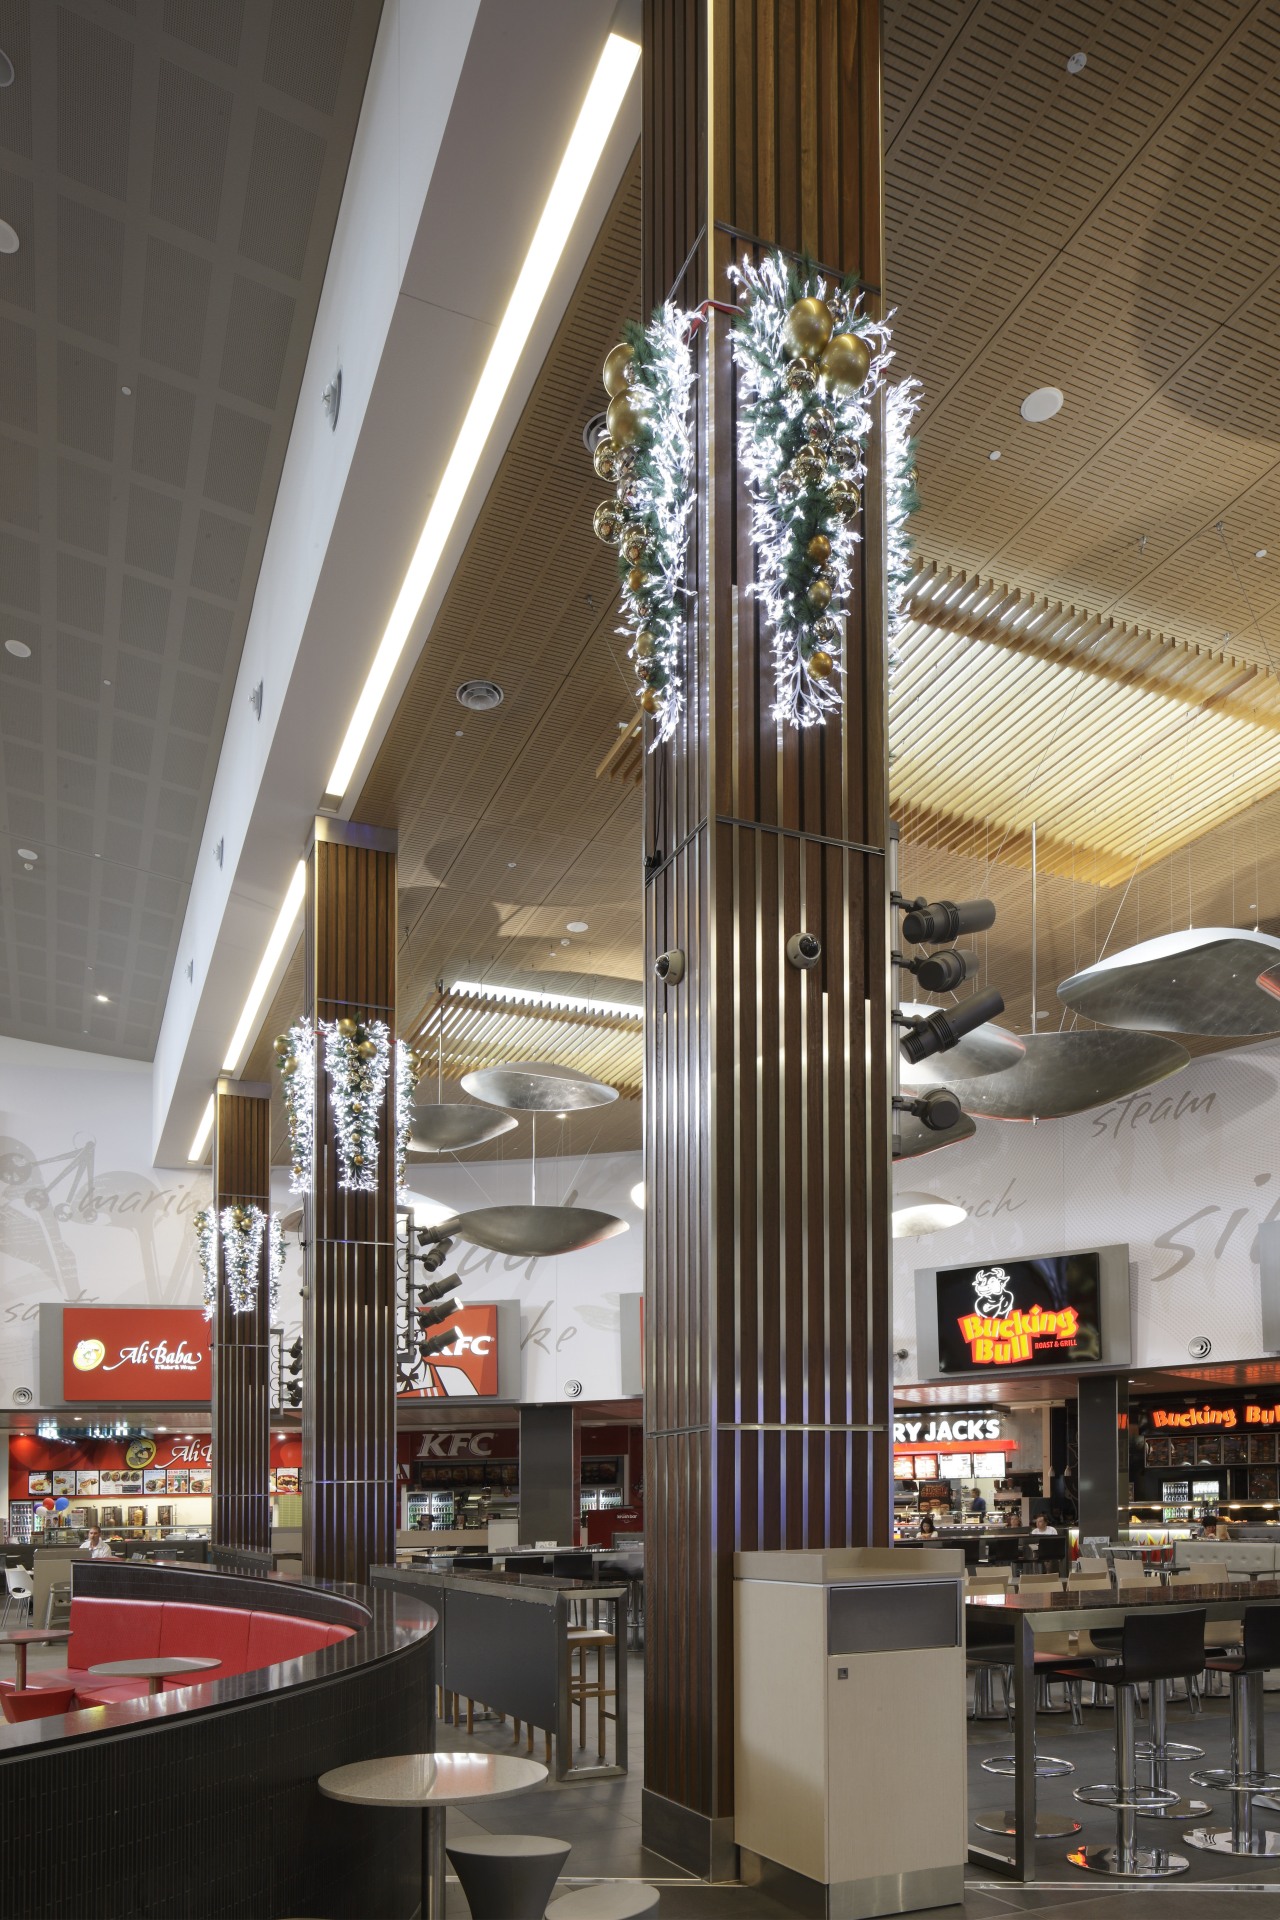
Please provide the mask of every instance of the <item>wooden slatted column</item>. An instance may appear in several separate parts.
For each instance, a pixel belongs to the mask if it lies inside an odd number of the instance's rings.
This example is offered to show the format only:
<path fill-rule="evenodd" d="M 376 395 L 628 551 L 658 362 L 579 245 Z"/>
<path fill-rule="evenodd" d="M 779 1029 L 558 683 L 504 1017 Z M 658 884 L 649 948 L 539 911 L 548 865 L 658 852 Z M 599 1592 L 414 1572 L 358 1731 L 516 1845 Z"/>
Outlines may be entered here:
<path fill-rule="evenodd" d="M 219 1231 L 219 1277 L 213 1329 L 212 1486 L 212 1543 L 216 1548 L 264 1551 L 269 1547 L 270 1513 L 268 1492 L 270 1425 L 268 1235 L 264 1227 L 254 1305 L 244 1312 L 235 1312 L 227 1287 L 223 1235 Z M 215 1214 L 233 1206 L 256 1207 L 270 1219 L 270 1086 L 220 1080 L 216 1088 L 213 1140 L 213 1185 Z"/>
<path fill-rule="evenodd" d="M 673 741 L 645 758 L 646 952 L 646 1670 L 645 1843 L 705 1875 L 733 1871 L 733 1554 L 737 1551 L 887 1542 L 891 1507 L 886 861 L 885 630 L 878 449 L 873 450 L 867 524 L 846 643 L 845 712 L 804 733 L 774 723 L 771 639 L 754 596 L 748 508 L 735 463 L 735 387 L 726 317 L 714 313 L 698 337 L 696 571 L 686 634 L 687 715 Z M 644 312 L 669 295 L 686 308 L 735 298 L 725 269 L 774 245 L 880 287 L 882 229 L 878 8 L 848 0 L 644 0 Z M 822 939 L 822 963 L 806 973 L 787 964 L 786 938 L 804 929 Z M 688 971 L 680 987 L 660 986 L 651 964 L 667 948 L 684 948 Z"/>
<path fill-rule="evenodd" d="M 389 1074 L 378 1122 L 377 1185 L 371 1193 L 341 1187 L 335 1117 L 321 1034 L 316 1041 L 314 1170 L 309 1209 L 308 1288 L 303 1324 L 303 1571 L 323 1578 L 362 1582 L 371 1564 L 392 1562 L 395 1536 L 395 1257 L 394 1070 Z M 309 862 L 306 901 L 306 1011 L 314 1024 L 348 1018 L 385 1021 L 395 1039 L 397 835 L 320 817 Z"/>

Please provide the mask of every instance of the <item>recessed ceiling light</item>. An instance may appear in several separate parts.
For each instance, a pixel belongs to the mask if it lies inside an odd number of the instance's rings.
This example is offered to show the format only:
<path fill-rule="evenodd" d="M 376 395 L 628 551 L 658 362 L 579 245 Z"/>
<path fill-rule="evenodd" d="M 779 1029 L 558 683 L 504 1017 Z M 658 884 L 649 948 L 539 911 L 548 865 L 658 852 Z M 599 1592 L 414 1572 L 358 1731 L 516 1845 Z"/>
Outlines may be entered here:
<path fill-rule="evenodd" d="M 516 860 L 509 860 L 507 863 L 508 869 L 512 869 L 516 868 L 518 864 Z"/>
<path fill-rule="evenodd" d="M 33 862 L 38 859 L 38 855 L 35 851 L 25 848 L 18 848 L 18 856 L 25 861 Z"/>
<path fill-rule="evenodd" d="M 4 51 L 0 49 L 0 88 L 4 88 L 14 83 L 15 71 L 11 58 Z"/>
<path fill-rule="evenodd" d="M 0 254 L 12 255 L 17 253 L 20 245 L 19 236 L 13 227 L 7 222 L 0 218 Z"/>
<path fill-rule="evenodd" d="M 566 924 L 566 931 L 571 934 L 582 934 L 588 932 L 588 923 L 581 920 L 573 920 Z"/>
<path fill-rule="evenodd" d="M 31 654 L 31 647 L 26 643 L 20 640 L 11 638 L 5 641 L 5 649 L 13 656 L 19 658 L 29 658 Z"/>
<path fill-rule="evenodd" d="M 1064 396 L 1061 390 L 1053 386 L 1044 386 L 1034 390 L 1025 397 L 1020 408 L 1021 418 L 1030 423 L 1042 423 L 1054 417 L 1061 409 L 1064 403 Z"/>
<path fill-rule="evenodd" d="M 126 397 L 132 397 L 132 388 L 128 385 L 122 385 L 120 390 L 122 395 Z"/>
<path fill-rule="evenodd" d="M 1254 555 L 1255 559 L 1261 560 L 1266 558 L 1268 550 L 1266 547 L 1257 548 Z"/>
<path fill-rule="evenodd" d="M 1001 457 L 1001 449 L 994 449 L 989 452 L 988 457 L 989 461 L 994 462 L 998 462 Z"/>
<path fill-rule="evenodd" d="M 99 992 L 95 997 L 98 1002 L 102 1004 L 109 1004 L 109 996 Z"/>
<path fill-rule="evenodd" d="M 460 739 L 464 737 L 464 729 L 455 729 L 455 737 Z"/>
<path fill-rule="evenodd" d="M 1066 62 L 1066 71 L 1073 76 L 1083 71 L 1087 64 L 1087 55 L 1082 51 L 1076 51 L 1069 56 Z"/>
<path fill-rule="evenodd" d="M 563 937 L 560 942 L 560 946 L 563 948 L 568 947 L 571 943 L 567 937 Z"/>
<path fill-rule="evenodd" d="M 30 862 L 24 862 L 24 870 L 30 872 L 34 871 L 34 865 Z"/>

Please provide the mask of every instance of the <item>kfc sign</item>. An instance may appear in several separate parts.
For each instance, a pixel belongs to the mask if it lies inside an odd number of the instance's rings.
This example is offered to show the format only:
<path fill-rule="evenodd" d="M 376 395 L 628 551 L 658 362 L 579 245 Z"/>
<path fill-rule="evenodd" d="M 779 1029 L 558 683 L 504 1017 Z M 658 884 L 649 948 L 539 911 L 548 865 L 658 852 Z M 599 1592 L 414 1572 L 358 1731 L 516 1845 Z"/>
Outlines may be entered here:
<path fill-rule="evenodd" d="M 122 1404 L 171 1401 L 208 1404 L 211 1398 L 211 1347 L 208 1325 L 200 1309 L 135 1309 L 67 1306 L 62 1313 L 62 1382 L 65 1401 Z"/>
<path fill-rule="evenodd" d="M 494 1303 L 463 1305 L 441 1331 L 451 1335 L 450 1345 L 433 1353 L 427 1360 L 418 1360 L 398 1390 L 401 1398 L 468 1397 L 497 1397 L 499 1390 L 498 1306 Z"/>

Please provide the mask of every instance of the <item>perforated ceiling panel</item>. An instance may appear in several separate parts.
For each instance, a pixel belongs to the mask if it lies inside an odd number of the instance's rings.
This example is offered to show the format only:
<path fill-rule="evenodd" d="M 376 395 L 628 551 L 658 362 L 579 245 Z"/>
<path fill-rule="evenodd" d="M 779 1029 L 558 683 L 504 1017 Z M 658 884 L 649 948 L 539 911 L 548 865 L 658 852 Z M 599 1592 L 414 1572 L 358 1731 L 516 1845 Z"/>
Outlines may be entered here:
<path fill-rule="evenodd" d="M 380 12 L 380 0 L 157 0 L 133 8 L 76 0 L 0 0 L 0 45 L 15 64 L 15 84 L 0 92 L 0 215 L 18 231 L 20 251 L 0 257 L 0 637 L 31 649 L 26 658 L 0 649 L 0 1029 L 26 1037 L 148 1058 L 153 1052 Z"/>

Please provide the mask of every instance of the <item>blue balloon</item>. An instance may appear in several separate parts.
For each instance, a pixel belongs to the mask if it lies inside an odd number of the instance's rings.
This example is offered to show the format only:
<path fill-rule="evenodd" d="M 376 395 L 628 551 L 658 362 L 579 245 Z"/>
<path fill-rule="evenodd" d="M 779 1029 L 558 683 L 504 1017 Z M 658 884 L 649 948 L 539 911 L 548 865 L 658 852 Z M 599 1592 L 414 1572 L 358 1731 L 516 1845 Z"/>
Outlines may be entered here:
<path fill-rule="evenodd" d="M 67 1496 L 59 1496 L 55 1502 L 55 1510 L 59 1512 L 65 1511 L 68 1507 L 70 1503 Z"/>

